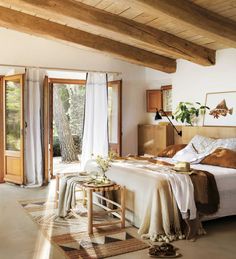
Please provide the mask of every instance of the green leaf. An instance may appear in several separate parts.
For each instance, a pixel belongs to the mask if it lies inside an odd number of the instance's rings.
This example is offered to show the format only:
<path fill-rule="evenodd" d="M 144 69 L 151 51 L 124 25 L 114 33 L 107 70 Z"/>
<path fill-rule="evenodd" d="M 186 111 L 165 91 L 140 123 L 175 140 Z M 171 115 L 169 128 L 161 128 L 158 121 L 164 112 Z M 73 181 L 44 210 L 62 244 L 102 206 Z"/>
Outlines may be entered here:
<path fill-rule="evenodd" d="M 195 102 L 195 106 L 193 103 L 189 102 L 179 102 L 179 103 L 174 114 L 175 114 L 175 117 L 176 121 L 180 121 L 179 120 L 183 123 L 185 122 L 191 125 L 192 125 L 192 121 L 200 115 L 204 114 L 206 111 L 206 109 L 210 109 L 210 108 L 204 105 L 201 105 L 200 102 Z M 196 107 L 197 104 L 197 109 Z M 201 107 L 198 107 L 199 106 Z"/>

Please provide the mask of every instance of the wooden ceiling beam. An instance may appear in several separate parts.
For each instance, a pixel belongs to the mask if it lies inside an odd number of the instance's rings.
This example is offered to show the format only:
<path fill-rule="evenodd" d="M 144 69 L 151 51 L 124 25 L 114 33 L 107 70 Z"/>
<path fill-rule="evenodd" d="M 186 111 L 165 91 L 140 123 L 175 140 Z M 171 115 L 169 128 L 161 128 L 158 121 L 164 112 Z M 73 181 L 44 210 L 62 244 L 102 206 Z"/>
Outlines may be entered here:
<path fill-rule="evenodd" d="M 72 27 L 78 27 L 83 30 L 95 32 L 108 38 L 112 38 L 131 45 L 133 44 L 149 51 L 156 51 L 160 53 L 171 57 L 184 59 L 203 65 L 210 65 L 215 64 L 215 51 L 210 49 L 193 43 L 168 33 L 134 21 L 115 15 L 111 14 L 76 1 L 72 0 L 0 0 L 0 5 L 10 6 L 13 8 L 32 14 L 36 14 L 44 18 L 51 18 L 57 22 L 67 24 Z"/>
<path fill-rule="evenodd" d="M 231 47 L 236 47 L 236 22 L 213 12 L 206 9 L 197 5 L 192 2 L 185 0 L 127 0 L 132 4 L 137 7 L 138 5 L 144 11 L 157 14 L 161 12 L 162 13 L 172 18 L 173 18 L 195 30 L 201 35 L 214 40 L 226 46 Z"/>
<path fill-rule="evenodd" d="M 137 64 L 148 67 L 165 72 L 171 73 L 176 71 L 176 60 L 168 58 L 137 48 L 109 39 L 89 33 L 63 25 L 56 23 L 40 18 L 4 7 L 0 7 L 0 26 L 27 33 L 41 37 L 51 39 L 82 45 L 86 47 L 94 49 L 107 53 L 111 54 L 113 56 L 132 63 Z"/>

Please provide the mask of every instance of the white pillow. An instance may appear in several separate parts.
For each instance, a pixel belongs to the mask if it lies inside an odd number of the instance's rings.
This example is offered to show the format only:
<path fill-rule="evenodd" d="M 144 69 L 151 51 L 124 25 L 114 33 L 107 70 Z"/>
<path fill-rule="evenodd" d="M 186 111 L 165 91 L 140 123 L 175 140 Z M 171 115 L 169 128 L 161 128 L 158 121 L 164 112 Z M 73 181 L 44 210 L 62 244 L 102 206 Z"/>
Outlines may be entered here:
<path fill-rule="evenodd" d="M 192 139 L 189 143 L 189 145 L 193 145 L 194 148 L 197 153 L 202 153 L 206 152 L 206 151 L 209 147 L 210 146 L 215 142 L 215 139 L 210 138 L 199 135 L 197 135 L 192 138 Z"/>
<path fill-rule="evenodd" d="M 186 162 L 193 163 L 193 162 L 197 163 L 199 160 L 199 155 L 195 150 L 192 145 L 191 143 L 190 145 L 188 145 L 183 149 L 179 151 L 174 155 L 172 159 L 177 162 Z M 201 159 L 200 160 L 201 162 Z"/>

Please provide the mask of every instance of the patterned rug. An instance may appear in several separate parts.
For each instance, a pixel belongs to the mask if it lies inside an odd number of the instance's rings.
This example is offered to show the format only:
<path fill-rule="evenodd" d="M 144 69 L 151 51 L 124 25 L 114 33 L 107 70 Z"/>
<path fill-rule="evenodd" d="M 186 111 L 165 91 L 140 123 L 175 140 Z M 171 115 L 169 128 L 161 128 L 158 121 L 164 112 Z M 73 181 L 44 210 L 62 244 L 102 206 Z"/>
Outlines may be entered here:
<path fill-rule="evenodd" d="M 125 229 L 121 229 L 118 227 L 105 227 L 98 229 L 94 229 L 93 235 L 87 235 L 87 220 L 86 211 L 82 207 L 78 209 L 80 217 L 79 219 L 75 218 L 71 213 L 66 219 L 58 218 L 54 206 L 54 202 L 42 200 L 28 200 L 19 202 L 24 209 L 38 225 L 46 236 L 53 244 L 58 246 L 64 253 L 66 257 L 71 259 L 84 258 L 104 258 L 135 251 L 147 248 L 149 245 L 138 239 L 137 233 L 137 229 L 133 227 L 126 227 Z M 102 219 L 97 219 L 94 221 L 98 221 Z"/>

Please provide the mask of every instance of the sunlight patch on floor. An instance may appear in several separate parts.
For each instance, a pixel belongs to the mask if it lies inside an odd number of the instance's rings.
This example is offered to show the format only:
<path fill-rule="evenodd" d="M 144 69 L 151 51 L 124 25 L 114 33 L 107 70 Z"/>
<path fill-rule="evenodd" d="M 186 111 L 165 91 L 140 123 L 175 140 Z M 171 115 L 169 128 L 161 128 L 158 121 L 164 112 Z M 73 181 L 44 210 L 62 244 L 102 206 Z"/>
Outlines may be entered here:
<path fill-rule="evenodd" d="M 81 171 L 81 166 L 80 161 L 76 161 L 69 163 L 67 163 L 61 162 L 61 157 L 54 157 L 53 160 L 53 175 L 56 175 L 58 173 L 65 173 L 72 172 L 72 173 Z"/>
<path fill-rule="evenodd" d="M 35 247 L 35 253 L 33 257 L 33 259 L 48 259 L 52 257 L 52 245 L 51 243 L 41 231 L 40 229 L 38 232 L 38 236 L 37 241 Z M 51 180 L 49 185 L 47 197 L 45 200 L 47 201 L 48 206 L 50 206 L 49 200 L 50 201 L 52 201 L 54 199 L 55 195 L 55 180 Z M 53 225 L 51 225 L 49 229 L 48 234 L 50 236 L 52 232 Z M 50 208 L 46 206 L 45 212 Z"/>

